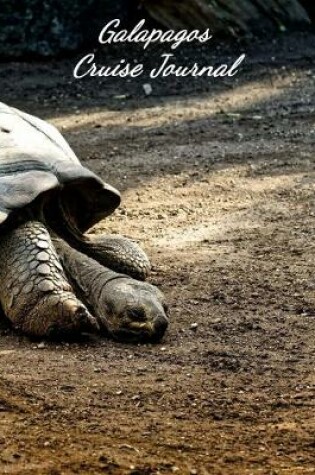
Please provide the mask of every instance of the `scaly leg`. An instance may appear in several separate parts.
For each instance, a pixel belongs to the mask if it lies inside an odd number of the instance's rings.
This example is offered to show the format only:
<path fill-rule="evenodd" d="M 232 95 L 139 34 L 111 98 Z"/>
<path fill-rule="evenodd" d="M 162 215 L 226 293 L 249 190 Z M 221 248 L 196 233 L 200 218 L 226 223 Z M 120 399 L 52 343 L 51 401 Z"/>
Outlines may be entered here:
<path fill-rule="evenodd" d="M 85 307 L 75 296 L 71 287 L 66 278 L 62 267 L 47 230 L 42 223 L 35 221 L 28 221 L 0 237 L 0 299 L 2 307 L 8 319 L 12 322 L 14 327 L 24 333 L 32 336 L 56 338 L 61 337 L 73 337 L 83 332 L 94 331 L 98 329 L 98 324 Z"/>
<path fill-rule="evenodd" d="M 91 237 L 87 237 L 84 241 L 84 252 L 104 266 L 109 268 L 117 272 L 126 274 L 138 280 L 146 280 L 150 273 L 151 269 L 150 261 L 145 253 L 138 244 L 133 241 L 122 236 L 101 234 Z"/>

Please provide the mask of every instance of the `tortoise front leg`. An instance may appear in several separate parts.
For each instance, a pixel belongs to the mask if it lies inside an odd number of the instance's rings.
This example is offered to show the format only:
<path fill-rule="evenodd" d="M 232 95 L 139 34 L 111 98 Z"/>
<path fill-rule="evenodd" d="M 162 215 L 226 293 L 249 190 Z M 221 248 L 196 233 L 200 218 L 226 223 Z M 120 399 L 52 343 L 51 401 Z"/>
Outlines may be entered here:
<path fill-rule="evenodd" d="M 85 331 L 94 331 L 99 328 L 95 319 L 90 314 L 86 308 L 75 296 L 70 285 L 67 281 L 64 272 L 52 243 L 48 232 L 42 223 L 34 221 L 29 221 L 8 232 L 0 238 L 0 301 L 7 318 L 12 322 L 14 327 L 26 334 L 38 337 L 71 337 Z"/>
<path fill-rule="evenodd" d="M 101 234 L 102 235 L 90 236 L 84 236 L 84 240 L 80 242 L 78 248 L 84 252 L 104 266 L 109 268 L 116 272 L 126 274 L 135 279 L 144 281 L 149 276 L 151 269 L 150 261 L 145 253 L 138 244 L 133 241 L 122 236 Z"/>

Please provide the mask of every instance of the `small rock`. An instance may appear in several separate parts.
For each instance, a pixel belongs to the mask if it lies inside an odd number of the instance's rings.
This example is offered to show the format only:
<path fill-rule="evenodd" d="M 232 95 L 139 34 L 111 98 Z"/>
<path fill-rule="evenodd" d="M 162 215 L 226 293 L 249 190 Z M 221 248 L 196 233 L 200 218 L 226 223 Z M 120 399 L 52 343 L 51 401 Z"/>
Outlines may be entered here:
<path fill-rule="evenodd" d="M 152 94 L 153 89 L 152 88 L 151 84 L 147 83 L 145 84 L 143 84 L 143 89 L 145 93 L 147 96 Z"/>
<path fill-rule="evenodd" d="M 46 347 L 45 342 L 42 342 L 38 344 L 37 347 L 39 349 L 44 349 Z"/>
<path fill-rule="evenodd" d="M 128 98 L 128 96 L 124 94 L 120 94 L 122 95 L 116 95 L 115 94 L 114 99 L 119 100 L 124 100 Z"/>
<path fill-rule="evenodd" d="M 196 323 L 192 323 L 190 326 L 191 331 L 192 330 L 196 330 L 198 328 L 198 324 L 195 322 Z"/>

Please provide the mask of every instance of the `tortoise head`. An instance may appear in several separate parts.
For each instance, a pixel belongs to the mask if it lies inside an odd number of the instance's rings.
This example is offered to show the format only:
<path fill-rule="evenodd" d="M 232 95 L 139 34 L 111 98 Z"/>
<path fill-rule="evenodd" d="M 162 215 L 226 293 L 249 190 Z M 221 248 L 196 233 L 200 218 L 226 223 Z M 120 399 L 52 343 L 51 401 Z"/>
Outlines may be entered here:
<path fill-rule="evenodd" d="M 101 296 L 100 303 L 104 309 L 103 314 L 104 315 L 102 323 L 107 332 L 115 339 L 120 341 L 135 342 L 158 342 L 163 336 L 168 326 L 169 321 L 167 316 L 168 310 L 163 294 L 155 287 L 147 283 L 136 281 L 132 279 L 122 277 L 111 281 L 107 283 Z"/>

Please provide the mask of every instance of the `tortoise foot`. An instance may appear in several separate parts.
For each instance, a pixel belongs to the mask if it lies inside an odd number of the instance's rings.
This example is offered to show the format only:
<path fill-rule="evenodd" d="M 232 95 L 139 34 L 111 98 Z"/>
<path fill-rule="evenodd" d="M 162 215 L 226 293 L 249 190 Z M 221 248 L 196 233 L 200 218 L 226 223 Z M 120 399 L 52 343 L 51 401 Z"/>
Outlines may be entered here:
<path fill-rule="evenodd" d="M 15 325 L 15 329 L 19 329 L 24 333 L 34 336 L 45 337 L 49 339 L 57 340 L 64 339 L 68 340 L 75 339 L 83 333 L 95 333 L 99 328 L 95 319 L 89 312 L 82 302 L 79 301 L 72 292 L 60 292 L 56 291 L 44 296 L 40 300 L 37 304 L 27 315 L 24 319 L 20 329 L 18 321 Z"/>
<path fill-rule="evenodd" d="M 29 221 L 6 233 L 0 240 L 0 253 L 2 258 L 0 262 L 0 299 L 4 312 L 15 328 L 30 336 L 55 338 L 62 337 L 72 337 L 83 332 L 96 331 L 98 327 L 97 322 L 84 305 L 75 296 L 70 285 L 67 280 L 48 232 L 42 223 L 34 221 Z"/>

